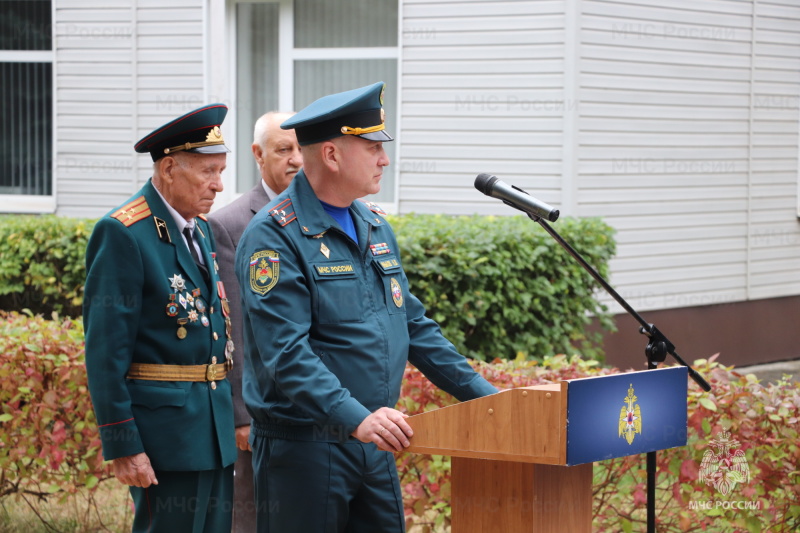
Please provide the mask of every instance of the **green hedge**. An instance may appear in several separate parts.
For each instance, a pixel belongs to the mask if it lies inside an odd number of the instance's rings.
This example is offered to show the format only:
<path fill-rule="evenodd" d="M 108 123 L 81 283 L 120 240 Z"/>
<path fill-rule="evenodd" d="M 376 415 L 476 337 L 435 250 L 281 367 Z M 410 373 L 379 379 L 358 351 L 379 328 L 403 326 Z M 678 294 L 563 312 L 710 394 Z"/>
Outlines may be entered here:
<path fill-rule="evenodd" d="M 577 348 L 583 356 L 597 358 L 600 333 L 587 338 L 586 327 L 595 315 L 606 329 L 612 329 L 613 325 L 605 309 L 595 297 L 598 284 L 537 224 L 525 217 L 453 217 L 437 215 L 408 215 L 390 218 L 402 249 L 402 257 L 412 290 L 425 304 L 429 315 L 441 324 L 444 333 L 464 354 L 476 359 L 510 358 L 570 353 Z M 615 252 L 612 228 L 598 219 L 577 219 L 563 218 L 552 225 L 560 235 L 569 243 L 605 278 L 608 274 L 608 262 Z"/>
<path fill-rule="evenodd" d="M 585 357 L 599 357 L 597 336 L 588 339 L 585 329 L 592 316 L 597 316 L 605 327 L 611 328 L 611 321 L 595 297 L 596 282 L 537 225 L 525 217 L 459 217 L 412 214 L 388 217 L 397 233 L 412 292 L 422 300 L 431 316 L 441 324 L 444 334 L 466 355 L 477 359 L 510 358 L 568 353 L 577 348 Z M 54 311 L 66 316 L 80 316 L 85 273 L 84 252 L 95 221 L 51 216 L 0 217 L 0 310 L 26 310 L 47 315 Z M 602 275 L 607 276 L 609 260 L 615 252 L 612 229 L 598 219 L 565 219 L 553 225 Z"/>
<path fill-rule="evenodd" d="M 20 216 L 0 216 L 0 309 L 9 310 L 29 309 L 34 313 L 49 315 L 54 311 L 67 316 L 80 316 L 85 276 L 85 249 L 94 224 L 93 220 L 45 216 Z"/>

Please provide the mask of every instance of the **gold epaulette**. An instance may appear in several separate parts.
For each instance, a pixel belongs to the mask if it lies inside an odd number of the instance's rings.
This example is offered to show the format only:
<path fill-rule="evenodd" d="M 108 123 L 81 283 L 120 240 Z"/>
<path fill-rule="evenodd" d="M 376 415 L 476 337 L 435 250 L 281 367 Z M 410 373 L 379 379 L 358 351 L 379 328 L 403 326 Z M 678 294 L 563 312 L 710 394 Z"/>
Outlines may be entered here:
<path fill-rule="evenodd" d="M 270 210 L 270 214 L 282 227 L 287 225 L 297 218 L 293 210 L 291 200 L 287 198 L 274 208 Z"/>
<path fill-rule="evenodd" d="M 144 196 L 140 196 L 119 209 L 110 216 L 116 219 L 128 227 L 142 220 L 151 216 L 151 212 Z"/>
<path fill-rule="evenodd" d="M 386 216 L 387 214 L 378 204 L 370 201 L 360 200 L 363 204 L 364 203 L 367 208 L 371 211 L 377 214 L 382 216 Z"/>

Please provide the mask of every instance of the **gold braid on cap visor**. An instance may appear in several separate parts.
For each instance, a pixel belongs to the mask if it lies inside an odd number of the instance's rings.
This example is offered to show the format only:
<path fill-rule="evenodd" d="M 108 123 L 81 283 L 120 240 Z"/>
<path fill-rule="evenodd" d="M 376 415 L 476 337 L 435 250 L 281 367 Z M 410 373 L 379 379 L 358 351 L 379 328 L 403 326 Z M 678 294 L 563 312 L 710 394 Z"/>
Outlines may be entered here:
<path fill-rule="evenodd" d="M 167 154 L 174 152 L 193 149 L 195 148 L 216 145 L 225 144 L 219 127 L 215 125 L 209 132 L 204 142 L 187 142 L 182 145 L 164 149 L 164 153 Z"/>
<path fill-rule="evenodd" d="M 365 128 L 358 127 L 354 128 L 347 126 L 342 126 L 341 133 L 347 135 L 360 135 L 380 131 L 386 129 L 384 124 L 379 125 Z"/>

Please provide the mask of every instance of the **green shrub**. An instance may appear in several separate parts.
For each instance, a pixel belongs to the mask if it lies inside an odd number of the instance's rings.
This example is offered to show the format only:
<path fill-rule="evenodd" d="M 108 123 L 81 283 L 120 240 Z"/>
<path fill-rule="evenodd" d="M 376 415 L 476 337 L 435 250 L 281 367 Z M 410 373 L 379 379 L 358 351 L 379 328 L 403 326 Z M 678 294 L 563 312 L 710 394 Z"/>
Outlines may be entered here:
<path fill-rule="evenodd" d="M 798 423 L 800 416 L 800 383 L 784 381 L 764 386 L 752 376 L 744 376 L 711 360 L 695 361 L 695 367 L 712 385 L 712 393 L 704 393 L 690 381 L 688 446 L 659 452 L 657 504 L 658 532 L 711 531 L 718 533 L 767 531 L 774 533 L 797 531 L 800 521 L 800 479 L 797 468 L 800 458 Z M 80 321 L 50 320 L 0 311 L 0 506 L 4 496 L 15 495 L 43 500 L 85 489 L 89 505 L 98 505 L 92 496 L 110 475 L 108 466 L 102 463 L 96 423 L 87 390 L 83 358 L 83 334 Z M 645 468 L 643 456 L 632 456 L 594 464 L 594 530 L 602 532 L 643 531 Z M 423 524 L 442 532 L 450 523 L 450 458 L 398 453 L 397 460 L 408 524 Z M 600 365 L 597 361 L 560 355 L 539 361 L 523 359 L 473 362 L 477 370 L 495 385 L 502 389 L 620 372 Z M 726 429 L 740 442 L 750 467 L 750 481 L 740 483 L 728 500 L 756 502 L 757 510 L 698 508 L 698 503 L 725 500 L 714 487 L 699 481 L 698 470 L 712 436 L 716 437 Z M 398 409 L 414 414 L 454 403 L 453 398 L 433 386 L 416 369 L 406 369 Z M 125 524 L 106 524 L 112 530 L 124 530 Z"/>
<path fill-rule="evenodd" d="M 712 531 L 718 533 L 760 532 L 785 533 L 800 531 L 800 423 L 800 383 L 786 379 L 764 386 L 752 375 L 743 375 L 717 363 L 712 359 L 696 361 L 694 366 L 712 385 L 712 391 L 706 394 L 690 380 L 689 394 L 688 445 L 684 447 L 659 452 L 656 503 L 658 532 Z M 594 483 L 595 512 L 594 527 L 600 531 L 643 531 L 645 522 L 646 473 L 644 456 L 632 456 L 596 463 Z M 732 442 L 729 452 L 744 451 L 749 479 L 734 470 L 719 470 L 720 479 L 701 480 L 702 461 L 706 453 L 721 453 L 712 444 L 723 437 Z M 736 481 L 724 487 L 718 481 Z M 728 452 L 720 454 L 723 460 L 729 460 Z"/>
<path fill-rule="evenodd" d="M 53 311 L 66 316 L 80 316 L 85 276 L 85 250 L 94 222 L 89 220 L 47 216 L 2 216 L 0 222 L 0 309 L 15 310 L 29 309 L 33 312 L 48 315 Z"/>
<path fill-rule="evenodd" d="M 473 358 L 512 358 L 521 353 L 536 356 L 570 352 L 576 349 L 586 357 L 600 357 L 600 332 L 588 337 L 584 329 L 594 315 L 609 330 L 613 323 L 595 297 L 596 283 L 539 225 L 523 217 L 457 217 L 414 214 L 388 217 L 396 230 L 412 292 L 423 301 L 430 316 L 439 322 L 445 335 L 464 354 Z M 46 216 L 42 217 L 0 217 L 0 309 L 17 310 L 27 309 L 48 315 L 54 310 L 65 316 L 80 316 L 85 274 L 84 253 L 94 221 Z M 612 228 L 596 219 L 567 219 L 556 222 L 557 229 L 603 276 L 607 276 L 609 260 L 615 251 Z"/>
<path fill-rule="evenodd" d="M 389 218 L 396 231 L 411 289 L 427 308 L 428 315 L 440 323 L 444 334 L 464 354 L 474 359 L 515 358 L 520 354 L 540 356 L 578 351 L 586 357 L 600 357 L 600 332 L 588 338 L 585 328 L 594 315 L 607 330 L 614 328 L 606 310 L 594 296 L 598 286 L 591 276 L 537 224 L 524 217 L 454 217 L 435 215 L 408 215 Z M 564 239 L 569 243 L 605 278 L 608 274 L 608 262 L 615 252 L 612 228 L 597 219 L 576 219 L 564 218 L 553 225 Z"/>
<path fill-rule="evenodd" d="M 0 497 L 12 494 L 32 495 L 41 498 L 60 492 L 72 493 L 82 487 L 91 488 L 110 474 L 102 464 L 100 441 L 88 392 L 84 364 L 83 331 L 81 322 L 69 319 L 48 321 L 41 318 L 0 311 L 0 424 Z"/>

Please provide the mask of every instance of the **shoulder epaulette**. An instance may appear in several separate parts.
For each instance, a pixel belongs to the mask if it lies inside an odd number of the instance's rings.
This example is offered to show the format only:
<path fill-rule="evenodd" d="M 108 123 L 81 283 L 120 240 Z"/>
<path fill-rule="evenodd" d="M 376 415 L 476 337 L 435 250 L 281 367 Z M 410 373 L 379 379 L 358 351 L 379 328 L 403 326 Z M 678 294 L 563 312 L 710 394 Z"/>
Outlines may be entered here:
<path fill-rule="evenodd" d="M 116 219 L 127 227 L 131 226 L 135 223 L 147 218 L 151 216 L 151 212 L 144 196 L 141 196 L 123 206 L 111 215 L 111 217 Z"/>
<path fill-rule="evenodd" d="M 367 208 L 371 211 L 377 214 L 382 216 L 386 216 L 387 214 L 378 204 L 370 201 L 359 200 L 364 203 Z"/>
<path fill-rule="evenodd" d="M 278 223 L 282 227 L 287 225 L 297 218 L 293 209 L 291 199 L 287 198 L 272 209 L 270 210 L 270 214 Z"/>

